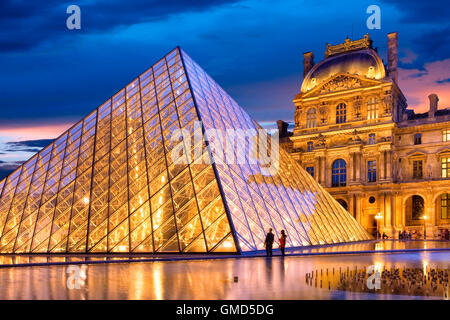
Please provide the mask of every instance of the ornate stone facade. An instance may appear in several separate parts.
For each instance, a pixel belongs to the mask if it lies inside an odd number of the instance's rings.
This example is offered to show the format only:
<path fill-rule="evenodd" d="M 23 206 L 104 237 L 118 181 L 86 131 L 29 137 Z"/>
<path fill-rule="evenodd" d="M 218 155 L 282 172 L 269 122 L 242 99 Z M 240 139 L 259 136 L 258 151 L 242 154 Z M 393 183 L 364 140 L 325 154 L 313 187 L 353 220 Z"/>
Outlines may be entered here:
<path fill-rule="evenodd" d="M 427 238 L 436 237 L 442 228 L 450 228 L 450 109 L 437 109 L 437 95 L 430 95 L 430 112 L 416 115 L 413 110 L 407 109 L 406 99 L 397 84 L 397 33 L 390 33 L 388 37 L 388 66 L 384 66 L 376 51 L 372 49 L 372 42 L 368 35 L 354 42 L 347 40 L 343 45 L 327 46 L 324 60 L 314 65 L 311 52 L 304 54 L 307 60 L 301 92 L 295 98 L 295 128 L 292 136 L 282 138 L 284 145 L 301 164 L 320 183 L 361 223 L 372 233 L 376 234 L 377 222 L 374 216 L 380 213 L 383 218 L 378 221 L 379 231 L 391 237 L 397 237 L 399 231 L 410 230 L 423 234 L 425 223 Z"/>

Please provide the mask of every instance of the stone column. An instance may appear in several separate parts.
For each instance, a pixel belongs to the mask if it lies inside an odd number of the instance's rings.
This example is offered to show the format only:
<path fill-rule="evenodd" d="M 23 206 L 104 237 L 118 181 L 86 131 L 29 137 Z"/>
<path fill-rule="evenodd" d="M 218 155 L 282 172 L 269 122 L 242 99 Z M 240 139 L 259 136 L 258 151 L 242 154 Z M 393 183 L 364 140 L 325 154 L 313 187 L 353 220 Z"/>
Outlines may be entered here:
<path fill-rule="evenodd" d="M 325 185 L 325 157 L 323 156 L 319 156 L 318 161 L 319 165 L 318 176 L 320 185 L 321 183 L 324 187 Z"/>
<path fill-rule="evenodd" d="M 386 232 L 389 236 L 390 233 L 392 236 L 392 212 L 391 207 L 392 201 L 392 197 L 390 193 L 386 193 L 384 197 L 385 199 L 385 204 L 384 202 L 385 210 L 384 208 L 385 222 L 385 226 Z"/>
<path fill-rule="evenodd" d="M 353 182 L 354 180 L 354 172 L 355 168 L 354 159 L 354 153 L 350 153 L 349 170 L 349 182 Z"/>
<path fill-rule="evenodd" d="M 361 210 L 361 197 L 359 195 L 355 195 L 356 203 L 356 219 L 360 224 L 361 222 L 361 215 L 362 217 Z"/>
<path fill-rule="evenodd" d="M 356 153 L 356 166 L 355 179 L 356 181 L 360 181 L 361 167 L 361 153 Z"/>
<path fill-rule="evenodd" d="M 385 152 L 387 153 L 386 165 L 386 179 L 391 180 L 392 178 L 392 152 L 393 151 L 389 150 Z"/>
<path fill-rule="evenodd" d="M 384 180 L 385 178 L 385 152 L 383 149 L 380 154 L 380 167 L 379 165 L 380 170 L 380 174 L 379 176 L 380 180 Z"/>
<path fill-rule="evenodd" d="M 403 229 L 404 224 L 402 216 L 403 215 L 402 206 L 402 198 L 400 193 L 396 192 L 394 197 L 395 213 L 395 226 L 397 230 L 398 233 L 398 231 Z"/>

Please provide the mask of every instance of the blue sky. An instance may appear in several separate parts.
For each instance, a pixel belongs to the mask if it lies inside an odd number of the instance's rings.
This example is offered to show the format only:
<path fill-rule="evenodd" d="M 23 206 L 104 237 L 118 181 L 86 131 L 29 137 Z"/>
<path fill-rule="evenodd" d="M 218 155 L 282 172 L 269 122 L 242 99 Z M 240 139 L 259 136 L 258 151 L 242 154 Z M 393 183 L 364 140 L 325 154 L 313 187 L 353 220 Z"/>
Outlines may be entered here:
<path fill-rule="evenodd" d="M 43 144 L 59 135 L 63 130 L 95 108 L 178 44 L 195 60 L 243 107 L 257 120 L 263 123 L 272 123 L 278 119 L 292 120 L 294 113 L 292 98 L 300 90 L 303 52 L 314 51 L 316 62 L 322 60 L 326 43 L 339 44 L 348 36 L 357 39 L 369 32 L 381 56 L 386 61 L 386 33 L 399 31 L 400 83 L 411 107 L 426 112 L 427 96 L 431 89 L 440 95 L 442 106 L 450 106 L 450 60 L 450 8 L 444 1 L 336 1 L 268 0 L 151 1 L 147 0 L 129 1 L 54 1 L 7 1 L 0 2 L 0 165 L 11 167 L 24 160 L 39 148 L 39 142 L 18 142 L 38 139 Z M 67 8 L 71 3 L 81 7 L 81 30 L 66 29 Z M 381 9 L 381 30 L 368 30 L 366 7 L 376 3 Z"/>

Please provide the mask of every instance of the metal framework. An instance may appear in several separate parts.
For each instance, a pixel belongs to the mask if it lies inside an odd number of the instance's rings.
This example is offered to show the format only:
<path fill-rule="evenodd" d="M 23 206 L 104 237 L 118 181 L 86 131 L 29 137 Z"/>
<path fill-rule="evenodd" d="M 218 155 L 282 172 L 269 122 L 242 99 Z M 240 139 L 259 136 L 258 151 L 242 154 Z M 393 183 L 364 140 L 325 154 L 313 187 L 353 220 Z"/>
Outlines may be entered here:
<path fill-rule="evenodd" d="M 34 156 L 0 183 L 0 253 L 124 253 L 206 252 L 210 253 L 250 251 L 262 249 L 266 230 L 272 228 L 277 236 L 282 229 L 288 233 L 287 247 L 291 247 L 362 240 L 371 238 L 366 231 L 284 151 L 280 149 L 280 166 L 278 172 L 271 176 L 263 175 L 261 164 L 250 162 L 248 157 L 244 155 L 245 163 L 227 164 L 223 156 L 211 153 L 209 142 L 204 143 L 210 162 L 197 162 L 182 154 L 186 159 L 181 163 L 172 161 L 171 153 L 178 142 L 172 138 L 177 129 L 185 129 L 193 138 L 196 121 L 202 120 L 202 133 L 207 134 L 209 129 L 261 129 L 244 110 L 180 48 L 176 48 L 94 111 L 64 133 L 50 145 Z M 191 152 L 195 148 L 183 140 L 185 152 Z"/>

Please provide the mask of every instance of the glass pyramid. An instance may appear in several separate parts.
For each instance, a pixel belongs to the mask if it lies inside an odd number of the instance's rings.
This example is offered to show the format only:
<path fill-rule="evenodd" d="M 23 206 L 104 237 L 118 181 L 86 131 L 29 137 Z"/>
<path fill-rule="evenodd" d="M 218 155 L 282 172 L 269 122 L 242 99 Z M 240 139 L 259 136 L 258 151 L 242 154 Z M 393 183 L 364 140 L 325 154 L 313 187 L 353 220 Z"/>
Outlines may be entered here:
<path fill-rule="evenodd" d="M 201 252 L 205 253 L 253 251 L 263 249 L 265 234 L 272 227 L 277 240 L 282 229 L 288 234 L 287 247 L 337 243 L 370 239 L 368 233 L 317 183 L 284 150 L 280 149 L 278 170 L 268 176 L 261 163 L 252 161 L 246 152 L 251 147 L 246 145 L 238 148 L 234 155 L 243 161 L 229 163 L 224 155 L 212 152 L 211 140 L 221 141 L 220 134 L 212 138 L 210 129 L 225 133 L 227 129 L 256 130 L 261 129 L 240 106 L 180 48 L 176 48 L 162 59 L 16 170 L 0 183 L 0 253 L 91 253 L 124 252 L 128 253 Z M 199 158 L 190 156 L 198 146 L 207 151 Z M 194 137 L 199 128 L 205 137 L 196 145 Z M 177 140 L 173 137 L 181 130 L 189 135 Z M 174 149 L 181 144 L 182 148 L 176 159 L 172 157 Z M 270 145 L 270 139 L 258 141 L 258 147 Z"/>

